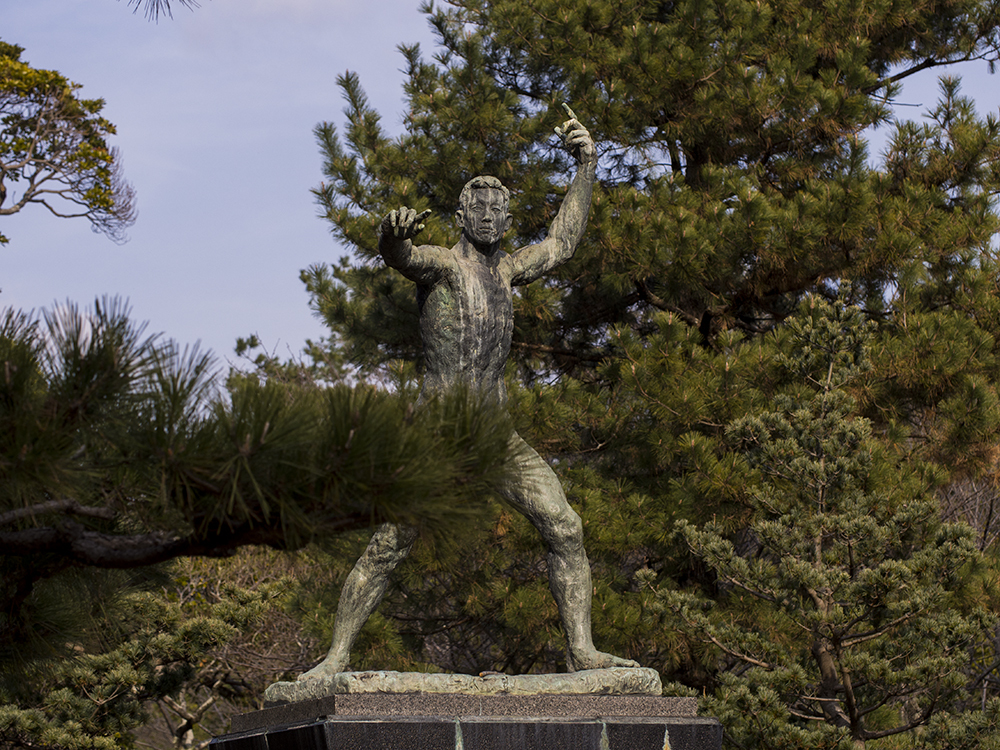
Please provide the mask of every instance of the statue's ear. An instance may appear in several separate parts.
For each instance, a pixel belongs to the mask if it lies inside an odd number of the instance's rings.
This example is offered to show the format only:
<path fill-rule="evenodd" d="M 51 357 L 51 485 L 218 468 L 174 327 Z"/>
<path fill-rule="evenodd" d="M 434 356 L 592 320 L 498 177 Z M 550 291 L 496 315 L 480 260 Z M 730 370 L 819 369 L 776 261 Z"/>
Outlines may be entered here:
<path fill-rule="evenodd" d="M 461 207 L 457 209 L 455 214 L 457 222 L 460 228 L 464 226 L 463 221 L 464 217 L 462 208 Z"/>
<path fill-rule="evenodd" d="M 504 222 L 503 231 L 504 234 L 511 228 L 512 224 L 512 215 L 508 212 L 506 215 Z"/>

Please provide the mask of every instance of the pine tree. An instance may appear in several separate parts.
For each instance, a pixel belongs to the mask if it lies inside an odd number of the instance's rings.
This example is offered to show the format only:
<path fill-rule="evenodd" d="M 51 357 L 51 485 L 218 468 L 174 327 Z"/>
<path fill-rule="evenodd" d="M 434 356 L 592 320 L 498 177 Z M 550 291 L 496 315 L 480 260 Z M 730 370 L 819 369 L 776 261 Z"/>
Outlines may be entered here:
<path fill-rule="evenodd" d="M 661 590 L 661 605 L 672 610 L 692 637 L 716 648 L 723 672 L 709 708 L 722 719 L 732 742 L 739 747 L 864 747 L 866 743 L 924 727 L 936 712 L 960 711 L 984 678 L 979 651 L 997 625 L 996 617 L 983 606 L 976 573 L 986 566 L 969 526 L 941 524 L 935 499 L 916 465 L 899 465 L 872 436 L 870 421 L 859 416 L 848 388 L 868 368 L 869 328 L 860 310 L 810 300 L 779 334 L 777 357 L 788 384 L 779 390 L 768 409 L 733 420 L 726 428 L 727 441 L 747 477 L 745 547 L 738 549 L 724 523 L 678 524 L 677 532 L 714 578 L 716 602 L 684 590 Z M 971 737 L 962 746 L 978 746 Z"/>
<path fill-rule="evenodd" d="M 199 613 L 155 592 L 157 565 L 182 556 L 226 557 L 250 543 L 291 550 L 387 519 L 416 526 L 443 545 L 459 525 L 484 514 L 483 493 L 503 476 L 509 430 L 504 414 L 459 392 L 416 405 L 414 391 L 380 392 L 366 385 L 321 387 L 238 373 L 222 388 L 210 355 L 146 334 L 118 300 L 100 300 L 87 312 L 69 304 L 40 318 L 7 310 L 0 322 L 0 747 L 115 748 L 132 743 L 134 729 L 145 720 L 144 701 L 175 699 L 194 677 L 196 664 L 260 615 L 265 595 L 236 590 Z"/>
<path fill-rule="evenodd" d="M 224 683 L 231 675 L 214 663 L 212 657 L 240 635 L 260 626 L 263 617 L 275 606 L 282 586 L 276 581 L 250 590 L 227 585 L 222 597 L 204 597 L 193 603 L 177 596 L 167 598 L 156 584 L 158 576 L 127 576 L 118 571 L 86 571 L 64 574 L 52 580 L 45 590 L 50 606 L 60 613 L 64 627 L 48 634 L 50 639 L 60 636 L 71 639 L 65 644 L 50 642 L 47 658 L 29 658 L 15 652 L 19 644 L 5 642 L 0 683 L 0 746 L 7 748 L 107 748 L 135 747 L 135 730 L 148 720 L 148 702 L 160 700 L 184 710 L 177 702 L 208 679 L 214 690 L 206 704 L 207 708 L 217 694 L 232 694 L 240 685 Z M 182 723 L 176 729 L 178 749 L 193 746 L 193 728 Z M 214 667 L 212 680 L 204 673 Z M 179 589 L 171 581 L 167 589 Z"/>
<path fill-rule="evenodd" d="M 550 131 L 568 101 L 597 139 L 601 167 L 588 230 L 573 260 L 515 296 L 515 330 L 508 385 L 517 430 L 553 463 L 584 520 L 595 582 L 595 626 L 598 645 L 626 654 L 691 687 L 714 691 L 727 671 L 715 652 L 682 628 L 645 585 L 650 575 L 686 590 L 716 591 L 716 575 L 672 533 L 679 523 L 707 524 L 741 550 L 754 547 L 754 508 L 746 492 L 762 480 L 728 441 L 727 425 L 772 413 L 775 394 L 808 398 L 790 385 L 777 340 L 803 299 L 827 299 L 858 307 L 871 325 L 867 370 L 830 398 L 856 400 L 841 422 L 869 426 L 858 444 L 871 451 L 869 473 L 884 484 L 890 470 L 902 478 L 892 497 L 928 512 L 918 536 L 933 554 L 936 496 L 975 481 L 988 486 L 997 479 L 998 409 L 996 211 L 1000 140 L 997 118 L 979 116 L 954 77 L 942 80 L 941 98 L 925 123 L 895 121 L 891 105 L 902 80 L 918 71 L 958 62 L 993 63 L 1000 52 L 997 7 L 988 2 L 879 4 L 864 2 L 597 2 L 578 0 L 450 0 L 443 7 L 424 7 L 440 41 L 433 60 L 405 44 L 405 133 L 391 139 L 352 73 L 339 78 L 347 103 L 343 129 L 326 122 L 317 128 L 326 180 L 314 191 L 336 238 L 356 252 L 334 268 L 319 264 L 303 274 L 314 308 L 331 327 L 327 347 L 369 377 L 390 369 L 420 375 L 415 290 L 376 255 L 376 227 L 384 214 L 402 204 L 433 212 L 421 241 L 446 245 L 458 235 L 452 215 L 461 185 L 479 172 L 496 175 L 513 191 L 511 249 L 543 237 L 572 169 Z M 369 631 L 369 667 L 433 663 L 447 669 L 549 670 L 560 667 L 561 637 L 543 579 L 543 549 L 527 524 L 501 508 L 458 567 L 420 551 Z M 867 139 L 875 126 L 893 127 L 886 153 L 870 154 Z M 972 556 L 966 532 L 949 526 L 958 555 Z"/>

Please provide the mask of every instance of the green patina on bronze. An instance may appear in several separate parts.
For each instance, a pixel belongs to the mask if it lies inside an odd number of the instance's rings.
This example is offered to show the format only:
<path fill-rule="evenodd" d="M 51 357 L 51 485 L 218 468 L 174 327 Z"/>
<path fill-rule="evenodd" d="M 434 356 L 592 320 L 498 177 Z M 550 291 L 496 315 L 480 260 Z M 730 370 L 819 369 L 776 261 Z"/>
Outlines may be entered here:
<path fill-rule="evenodd" d="M 597 160 L 593 139 L 567 107 L 568 121 L 557 131 L 580 164 L 546 239 L 508 254 L 501 249 L 501 240 L 511 225 L 508 191 L 493 177 L 476 177 L 463 188 L 457 216 L 463 235 L 452 248 L 412 244 L 429 213 L 404 207 L 389 213 L 380 224 L 379 250 L 386 263 L 417 284 L 426 369 L 424 392 L 432 392 L 460 383 L 505 403 L 506 394 L 503 376 L 513 330 L 512 288 L 529 283 L 571 258 L 587 226 Z M 547 544 L 550 587 L 557 603 L 568 644 L 567 663 L 570 671 L 639 666 L 635 662 L 598 651 L 593 644 L 591 629 L 591 579 L 579 515 L 569 506 L 557 477 L 547 463 L 514 432 L 510 437 L 514 457 L 508 479 L 497 492 L 531 521 Z M 345 583 L 338 606 L 333 643 L 325 660 L 298 680 L 325 679 L 348 669 L 351 648 L 360 630 L 385 593 L 392 570 L 406 557 L 417 533 L 411 528 L 387 524 L 380 526 Z"/>

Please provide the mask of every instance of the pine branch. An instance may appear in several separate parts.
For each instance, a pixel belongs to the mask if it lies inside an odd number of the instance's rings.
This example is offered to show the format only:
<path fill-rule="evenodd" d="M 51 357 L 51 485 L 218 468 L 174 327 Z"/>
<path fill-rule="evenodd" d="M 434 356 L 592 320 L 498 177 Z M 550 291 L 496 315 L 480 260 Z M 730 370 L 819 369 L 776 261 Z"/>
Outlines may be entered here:
<path fill-rule="evenodd" d="M 66 521 L 58 527 L 47 527 L 0 533 L 0 547 L 6 556 L 23 556 L 48 555 L 69 564 L 115 569 L 122 569 L 156 564 L 178 557 L 202 556 L 209 557 L 228 557 L 240 546 L 255 544 L 270 546 L 277 549 L 287 549 L 290 544 L 281 526 L 242 527 L 211 533 L 181 536 L 160 531 L 141 534 L 125 535 L 92 531 L 72 521 Z M 371 513 L 360 512 L 353 514 L 346 514 L 330 525 L 335 529 L 346 530 L 369 527 L 373 521 Z"/>
<path fill-rule="evenodd" d="M 163 14 L 172 19 L 172 11 L 170 5 L 170 0 L 128 0 L 128 7 L 134 7 L 133 13 L 137 13 L 140 7 L 144 5 L 144 15 L 149 20 L 158 21 L 160 15 Z M 200 3 L 196 0 L 176 0 L 181 6 L 193 10 L 200 7 Z"/>
<path fill-rule="evenodd" d="M 598 353 L 590 353 L 547 345 L 518 341 L 514 341 L 511 345 L 512 349 L 516 349 L 524 351 L 536 352 L 540 354 L 550 354 L 580 362 L 602 362 L 607 359 L 607 355 Z"/>
<path fill-rule="evenodd" d="M 683 321 L 692 327 L 698 328 L 700 324 L 700 320 L 695 316 L 668 302 L 654 293 L 650 288 L 646 281 L 638 280 L 632 280 L 639 293 L 640 298 L 660 310 L 678 315 Z"/>
<path fill-rule="evenodd" d="M 31 518 L 52 513 L 62 513 L 106 520 L 113 520 L 117 517 L 117 513 L 114 509 L 80 505 L 78 501 L 70 499 L 54 500 L 0 514 L 0 526 L 5 526 L 23 518 Z"/>

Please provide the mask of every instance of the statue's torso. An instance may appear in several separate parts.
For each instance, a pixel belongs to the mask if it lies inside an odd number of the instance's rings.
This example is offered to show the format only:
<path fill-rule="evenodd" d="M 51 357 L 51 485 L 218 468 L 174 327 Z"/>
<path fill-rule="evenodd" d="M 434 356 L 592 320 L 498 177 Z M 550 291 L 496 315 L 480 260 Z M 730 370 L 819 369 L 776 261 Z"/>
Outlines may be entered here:
<path fill-rule="evenodd" d="M 444 274 L 434 284 L 418 286 L 418 301 L 420 308 L 420 325 L 425 351 L 426 372 L 425 388 L 436 390 L 455 383 L 465 383 L 475 390 L 491 392 L 502 402 L 506 399 L 503 377 L 511 342 L 513 323 L 512 290 L 501 263 L 476 256 L 466 258 L 456 255 Z"/>

